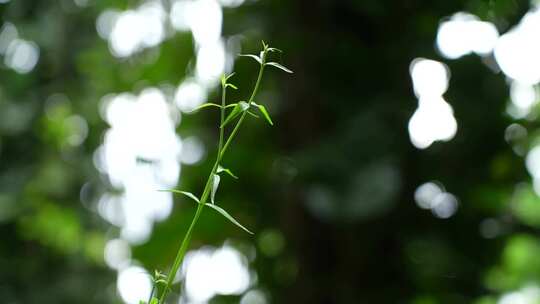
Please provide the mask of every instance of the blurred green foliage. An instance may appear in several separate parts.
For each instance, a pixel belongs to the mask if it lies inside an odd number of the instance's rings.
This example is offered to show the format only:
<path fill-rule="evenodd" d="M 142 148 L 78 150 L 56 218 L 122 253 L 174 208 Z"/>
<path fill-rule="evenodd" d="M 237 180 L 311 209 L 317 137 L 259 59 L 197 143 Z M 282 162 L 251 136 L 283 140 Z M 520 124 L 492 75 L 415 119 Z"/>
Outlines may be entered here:
<path fill-rule="evenodd" d="M 430 304 L 459 303 L 496 304 L 507 294 L 540 285 L 540 202 L 524 165 L 524 152 L 538 144 L 538 115 L 520 122 L 528 133 L 505 143 L 505 129 L 516 120 L 507 115 L 508 89 L 504 76 L 487 68 L 476 55 L 446 62 L 453 73 L 447 97 L 460 127 L 454 139 L 419 151 L 410 144 L 406 124 L 414 111 L 416 102 L 408 73 L 409 62 L 418 56 L 444 61 L 433 46 L 439 20 L 459 11 L 468 11 L 496 24 L 500 32 L 505 32 L 529 10 L 530 2 L 518 0 L 402 1 L 250 0 L 235 8 L 223 8 L 223 37 L 241 36 L 242 50 L 257 50 L 261 38 L 284 50 L 283 61 L 296 72 L 292 78 L 277 72 L 266 79 L 258 103 L 265 104 L 273 120 L 274 127 L 248 121 L 235 150 L 224 160 L 241 181 L 221 184 L 221 204 L 257 235 L 249 237 L 210 211 L 201 216 L 191 247 L 232 245 L 249 259 L 249 268 L 257 276 L 255 287 L 265 292 L 269 303 L 397 303 Z M 137 94 L 147 86 L 174 87 L 194 72 L 195 43 L 189 32 L 174 32 L 163 42 L 126 58 L 116 58 L 96 31 L 96 19 L 107 9 L 125 10 L 142 4 L 138 1 L 25 1 L 0 1 L 1 22 L 15 25 L 20 37 L 39 45 L 39 61 L 30 73 L 20 74 L 7 66 L 3 55 L 0 59 L 0 303 L 121 303 L 116 286 L 117 273 L 106 265 L 103 254 L 107 241 L 118 236 L 120 230 L 99 216 L 96 206 L 104 192 L 119 192 L 95 166 L 95 152 L 102 142 L 107 125 L 100 113 L 102 96 L 126 92 Z M 166 271 L 196 207 L 177 198 L 171 217 L 155 225 L 149 241 L 132 247 L 132 257 L 148 269 Z M 416 206 L 413 193 L 420 184 L 436 180 L 459 198 L 459 211 L 449 219 L 440 219 Z M 210 112 L 196 116 L 182 116 L 177 132 L 183 137 L 197 135 L 207 147 L 207 159 L 213 158 L 217 116 Z M 179 189 L 201 190 L 210 164 L 205 161 L 192 166 L 182 166 Z M 237 60 L 235 82 L 242 89 L 251 87 L 252 67 L 250 60 Z M 211 303 L 238 303 L 241 296 L 216 296 Z M 209 101 L 216 100 L 218 91 L 211 91 Z M 232 91 L 231 100 L 243 98 Z M 167 9 L 173 2 L 162 1 Z"/>

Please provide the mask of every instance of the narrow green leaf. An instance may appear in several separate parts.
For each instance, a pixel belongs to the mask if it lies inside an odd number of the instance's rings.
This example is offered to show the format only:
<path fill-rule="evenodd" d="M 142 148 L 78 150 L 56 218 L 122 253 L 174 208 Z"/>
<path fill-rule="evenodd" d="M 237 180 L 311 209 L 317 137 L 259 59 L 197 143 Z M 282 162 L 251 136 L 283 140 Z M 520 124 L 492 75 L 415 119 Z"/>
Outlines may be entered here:
<path fill-rule="evenodd" d="M 263 115 L 270 125 L 273 125 L 271 118 L 266 109 L 263 105 L 258 105 L 260 104 L 253 103 L 259 110 L 261 113 Z"/>
<path fill-rule="evenodd" d="M 236 90 L 238 89 L 236 86 L 230 83 L 228 83 L 224 86 L 229 87 L 230 87 Z"/>
<path fill-rule="evenodd" d="M 207 206 L 217 211 L 225 217 L 234 224 L 236 225 L 247 232 L 251 234 L 253 234 L 253 232 L 252 232 L 243 226 L 237 221 L 229 214 L 223 209 L 220 207 L 214 204 L 205 203 L 205 206 Z M 164 191 L 178 193 L 185 195 L 191 198 L 197 202 L 198 203 L 200 203 L 198 199 L 192 194 L 188 192 L 175 190 L 161 190 Z"/>
<path fill-rule="evenodd" d="M 193 194 L 189 192 L 177 190 L 176 189 L 172 189 L 170 190 L 160 190 L 158 191 L 166 192 L 170 192 L 174 193 L 181 194 L 190 198 L 198 203 L 200 202 L 198 198 Z"/>
<path fill-rule="evenodd" d="M 220 181 L 220 177 L 218 174 L 214 174 L 212 180 L 211 200 L 212 204 L 214 204 L 214 201 L 215 195 L 219 186 Z"/>
<path fill-rule="evenodd" d="M 211 107 L 215 107 L 222 108 L 222 106 L 218 104 L 212 103 L 205 103 L 197 107 L 188 113 L 193 113 L 198 111 L 204 108 Z"/>
<path fill-rule="evenodd" d="M 236 72 L 234 72 L 230 74 L 224 79 L 227 81 L 236 74 L 234 73 Z"/>
<path fill-rule="evenodd" d="M 279 49 L 270 47 L 271 48 L 266 49 L 271 52 L 276 52 L 283 53 L 283 51 Z"/>
<path fill-rule="evenodd" d="M 219 173 L 224 172 L 231 176 L 232 177 L 236 179 L 238 179 L 238 177 L 232 173 L 232 171 L 228 169 L 221 166 L 218 166 L 218 168 L 216 172 Z"/>
<path fill-rule="evenodd" d="M 227 81 L 233 76 L 235 75 L 234 71 L 233 73 L 229 74 L 230 75 L 222 74 L 221 78 L 221 82 L 223 88 L 224 87 L 227 85 Z"/>
<path fill-rule="evenodd" d="M 246 102 L 242 101 L 237 103 L 236 103 L 233 109 L 229 114 L 223 123 L 220 127 L 221 128 L 222 128 L 235 118 L 241 113 L 246 110 L 247 110 L 248 106 L 248 105 Z"/>
<path fill-rule="evenodd" d="M 238 56 L 245 57 L 249 57 L 254 59 L 260 64 L 262 64 L 261 58 L 255 55 L 251 54 L 241 54 Z"/>
<path fill-rule="evenodd" d="M 225 217 L 234 224 L 250 234 L 255 234 L 243 226 L 228 213 L 225 210 L 218 206 L 214 204 L 210 204 L 206 203 L 205 205 L 217 211 L 222 215 Z"/>
<path fill-rule="evenodd" d="M 269 62 L 265 64 L 268 65 L 273 66 L 284 71 L 292 74 L 294 72 L 289 69 L 278 63 L 274 62 Z"/>
<path fill-rule="evenodd" d="M 239 104 L 235 104 L 233 109 L 232 110 L 228 115 L 223 123 L 220 127 L 221 129 L 241 113 L 241 107 Z"/>
<path fill-rule="evenodd" d="M 247 113 L 252 116 L 256 118 L 259 118 L 259 116 L 252 112 L 248 110 Z"/>

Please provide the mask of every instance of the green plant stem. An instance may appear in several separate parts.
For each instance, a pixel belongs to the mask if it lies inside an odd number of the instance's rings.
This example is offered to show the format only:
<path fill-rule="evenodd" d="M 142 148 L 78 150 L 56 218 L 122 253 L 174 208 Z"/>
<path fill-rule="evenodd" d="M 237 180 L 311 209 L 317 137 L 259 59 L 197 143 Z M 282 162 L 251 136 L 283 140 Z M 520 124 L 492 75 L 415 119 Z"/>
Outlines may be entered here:
<path fill-rule="evenodd" d="M 201 214 L 205 204 L 199 204 L 193 219 L 183 240 L 180 247 L 170 272 L 168 275 L 167 283 L 160 298 L 159 303 L 164 303 L 166 296 L 172 285 L 174 279 L 184 257 L 190 242 L 193 230 Z"/>
<path fill-rule="evenodd" d="M 222 126 L 224 122 L 225 118 L 226 95 L 226 93 L 227 85 L 225 84 L 222 89 L 222 101 L 221 105 L 222 105 L 220 113 L 220 126 Z M 223 146 L 224 132 L 224 128 L 220 127 L 219 130 L 219 134 L 218 153 L 218 157 L 221 153 L 221 151 Z"/>
<path fill-rule="evenodd" d="M 154 282 L 149 296 L 148 303 L 149 304 L 150 304 L 153 297 L 154 293 L 156 289 L 156 283 Z"/>
<path fill-rule="evenodd" d="M 244 119 L 247 114 L 247 110 L 242 113 L 242 114 L 236 125 L 223 147 L 218 157 L 218 161 L 220 161 L 233 139 L 237 133 Z M 261 82 L 264 70 L 264 57 L 260 68 L 258 77 L 253 91 L 248 102 L 248 109 L 249 109 L 258 90 L 260 82 Z"/>
<path fill-rule="evenodd" d="M 224 144 L 223 145 L 224 133 L 224 128 L 220 127 L 220 136 L 216 160 L 208 178 L 195 214 L 193 219 L 186 233 L 179 249 L 172 267 L 168 275 L 166 285 L 160 298 L 158 303 L 163 304 L 168 293 L 171 287 L 177 272 L 183 260 L 188 248 L 194 228 L 202 212 L 211 189 L 214 176 L 221 161 L 225 153 L 238 131 L 247 113 L 246 109 L 242 114 L 236 125 Z M 248 103 L 250 107 L 258 91 L 263 74 L 265 65 L 264 58 L 266 56 L 262 56 L 262 61 L 259 72 L 258 77 Z M 220 126 L 223 124 L 225 114 L 224 110 L 226 93 L 226 88 L 223 88 L 222 101 L 221 121 Z"/>

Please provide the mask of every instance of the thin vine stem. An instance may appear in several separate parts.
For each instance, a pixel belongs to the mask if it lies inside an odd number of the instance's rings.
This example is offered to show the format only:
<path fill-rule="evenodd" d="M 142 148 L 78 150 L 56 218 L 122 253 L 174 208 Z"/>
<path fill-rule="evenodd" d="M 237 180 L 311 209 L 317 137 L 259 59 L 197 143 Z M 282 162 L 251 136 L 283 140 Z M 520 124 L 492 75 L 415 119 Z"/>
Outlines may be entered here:
<path fill-rule="evenodd" d="M 225 118 L 226 95 L 227 88 L 226 81 L 227 80 L 225 80 L 223 81 L 222 82 L 222 96 L 221 100 L 220 119 L 219 137 L 218 146 L 218 157 L 221 153 L 221 151 L 223 146 L 224 132 L 224 128 L 220 127 L 223 125 Z M 218 162 L 218 159 L 216 159 L 216 162 Z"/>
<path fill-rule="evenodd" d="M 150 303 L 151 303 L 151 301 L 153 297 L 154 293 L 156 290 L 156 284 L 153 284 L 149 297 L 147 302 Z"/>
<path fill-rule="evenodd" d="M 244 111 L 241 116 L 231 134 L 224 145 L 218 157 L 218 159 L 220 162 L 222 158 L 227 149 L 238 131 L 244 119 L 248 112 Z M 247 108 L 249 109 L 258 90 L 260 82 L 261 82 L 264 70 L 265 63 L 264 60 L 264 55 L 263 57 L 257 80 L 254 89 L 250 98 L 248 102 L 248 106 Z"/>
<path fill-rule="evenodd" d="M 242 113 L 234 128 L 227 139 L 224 144 L 224 128 L 223 124 L 225 117 L 226 86 L 223 86 L 222 93 L 222 103 L 220 119 L 220 130 L 217 157 L 206 183 L 199 203 L 197 209 L 190 225 L 183 239 L 167 278 L 166 284 L 159 300 L 158 304 L 164 304 L 167 295 L 170 290 L 179 268 L 184 258 L 190 243 L 193 231 L 204 208 L 207 199 L 211 190 L 213 178 L 224 155 L 237 133 L 244 120 L 247 113 L 247 110 Z M 251 105 L 258 91 L 264 71 L 267 49 L 265 48 L 262 53 L 259 72 L 254 88 L 248 102 L 248 110 Z"/>

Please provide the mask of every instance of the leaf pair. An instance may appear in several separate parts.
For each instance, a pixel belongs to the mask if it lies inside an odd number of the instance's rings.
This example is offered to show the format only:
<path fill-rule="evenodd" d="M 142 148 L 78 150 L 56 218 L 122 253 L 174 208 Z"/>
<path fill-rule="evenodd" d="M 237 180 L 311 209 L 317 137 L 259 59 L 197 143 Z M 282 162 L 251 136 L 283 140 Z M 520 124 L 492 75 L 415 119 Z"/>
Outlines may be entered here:
<path fill-rule="evenodd" d="M 204 205 L 209 207 L 217 211 L 231 222 L 248 233 L 253 235 L 253 232 L 252 232 L 243 226 L 227 212 L 222 208 L 214 204 L 210 204 L 206 203 Z M 185 195 L 199 204 L 202 204 L 198 198 L 196 196 L 189 192 L 177 190 L 173 189 L 174 190 L 161 190 L 163 191 L 175 193 Z"/>
<path fill-rule="evenodd" d="M 234 107 L 232 111 L 226 118 L 222 125 L 219 127 L 223 127 L 226 125 L 244 111 L 249 108 L 248 104 L 244 101 L 240 101 L 240 102 L 227 105 L 224 107 L 221 105 L 214 103 L 205 103 L 192 110 L 190 113 L 194 113 L 205 108 L 215 107 L 218 108 L 227 108 Z M 261 113 L 270 124 L 270 125 L 274 125 L 265 107 L 262 105 L 256 104 L 254 101 L 252 104 L 258 108 Z M 250 112 L 248 113 L 253 116 L 258 117 L 258 116 Z"/>
<path fill-rule="evenodd" d="M 249 114 L 257 118 L 259 117 L 255 114 L 249 111 L 249 104 L 244 101 L 241 101 L 237 103 L 236 102 L 235 106 L 231 112 L 227 117 L 221 126 L 221 128 L 222 128 L 239 115 L 244 111 L 248 111 L 248 115 Z M 258 108 L 259 111 L 264 117 L 270 125 L 273 125 L 273 122 L 268 112 L 264 106 L 256 103 L 252 101 L 252 105 Z"/>
<path fill-rule="evenodd" d="M 227 88 L 225 87 L 230 87 L 236 90 L 239 89 L 236 86 L 230 83 L 228 83 L 229 78 L 231 78 L 236 73 L 232 73 L 228 75 L 223 74 L 221 78 L 221 84 L 223 89 Z"/>
<path fill-rule="evenodd" d="M 263 41 L 262 42 L 263 46 L 263 50 L 261 51 L 259 56 L 252 54 L 241 54 L 238 56 L 252 58 L 260 64 L 265 66 L 267 65 L 275 67 L 287 73 L 293 73 L 293 71 L 280 64 L 276 62 L 266 62 L 266 54 L 269 52 L 275 52 L 284 53 L 279 49 L 271 47 Z M 222 78 L 222 84 L 225 88 L 224 82 L 225 83 L 228 78 Z"/>
<path fill-rule="evenodd" d="M 265 67 L 267 65 L 275 67 L 287 73 L 293 74 L 293 71 L 282 65 L 276 62 L 266 62 L 268 63 L 264 63 Z M 263 64 L 262 59 L 262 56 L 258 56 L 253 54 L 241 54 L 238 56 L 245 57 L 249 57 L 255 60 L 260 64 Z M 268 50 L 273 49 L 271 50 L 276 50 L 278 49 L 271 48 Z"/>
<path fill-rule="evenodd" d="M 167 277 L 159 271 L 155 270 L 154 273 L 154 277 L 153 275 L 152 280 L 155 285 L 160 284 L 166 284 L 166 280 L 165 280 Z"/>
<path fill-rule="evenodd" d="M 228 105 L 229 106 L 235 106 L 226 118 L 220 128 L 222 128 L 230 122 L 244 111 L 245 111 L 249 109 L 249 104 L 244 101 L 240 101 L 240 102 Z"/>

